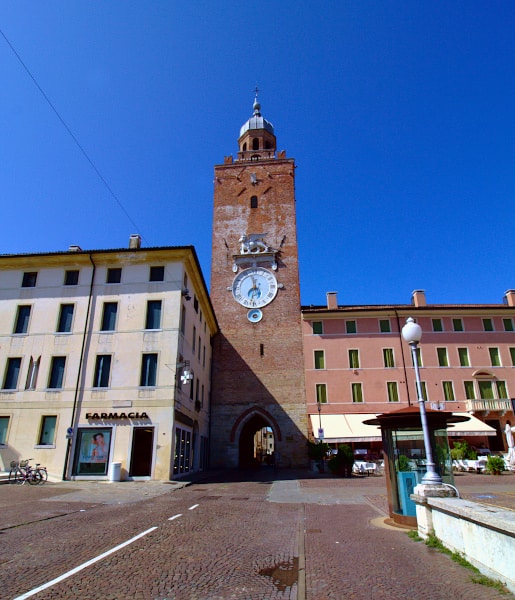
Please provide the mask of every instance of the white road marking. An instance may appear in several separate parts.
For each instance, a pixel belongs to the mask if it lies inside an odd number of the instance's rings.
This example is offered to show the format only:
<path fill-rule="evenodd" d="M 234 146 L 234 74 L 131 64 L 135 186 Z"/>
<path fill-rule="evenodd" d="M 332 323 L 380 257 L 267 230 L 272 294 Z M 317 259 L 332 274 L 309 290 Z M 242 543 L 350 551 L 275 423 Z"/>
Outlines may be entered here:
<path fill-rule="evenodd" d="M 193 506 L 189 507 L 188 511 L 189 509 L 190 511 L 195 509 L 200 505 L 198 504 L 194 504 Z"/>
<path fill-rule="evenodd" d="M 173 516 L 168 519 L 170 521 L 172 521 L 182 516 L 182 514 L 178 514 Z"/>
<path fill-rule="evenodd" d="M 14 599 L 15 600 L 24 600 L 58 583 L 75 574 L 115 552 L 132 543 L 140 538 L 157 529 L 157 527 L 153 527 L 132 538 L 94 558 L 49 582 L 38 587 Z"/>

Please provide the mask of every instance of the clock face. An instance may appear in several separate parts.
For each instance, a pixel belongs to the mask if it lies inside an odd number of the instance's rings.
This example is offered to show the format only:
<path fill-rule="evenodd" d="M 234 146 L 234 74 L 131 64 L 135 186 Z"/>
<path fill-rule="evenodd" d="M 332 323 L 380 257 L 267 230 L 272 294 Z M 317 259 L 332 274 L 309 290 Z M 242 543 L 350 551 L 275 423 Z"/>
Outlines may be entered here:
<path fill-rule="evenodd" d="M 278 289 L 277 282 L 274 275 L 269 271 L 263 268 L 258 267 L 244 270 L 235 277 L 232 287 L 233 298 L 242 305 L 249 308 L 262 307 L 268 304 L 275 298 Z"/>

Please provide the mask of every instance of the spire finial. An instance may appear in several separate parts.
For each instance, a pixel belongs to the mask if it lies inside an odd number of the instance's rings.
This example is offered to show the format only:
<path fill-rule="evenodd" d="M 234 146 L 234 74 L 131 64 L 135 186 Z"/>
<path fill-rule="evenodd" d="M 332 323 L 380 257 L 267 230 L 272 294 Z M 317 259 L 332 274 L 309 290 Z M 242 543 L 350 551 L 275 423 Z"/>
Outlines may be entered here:
<path fill-rule="evenodd" d="M 259 116 L 260 116 L 260 109 L 261 107 L 259 102 L 258 99 L 259 90 L 257 86 L 256 87 L 254 91 L 255 93 L 255 97 L 253 105 L 254 115 Z"/>

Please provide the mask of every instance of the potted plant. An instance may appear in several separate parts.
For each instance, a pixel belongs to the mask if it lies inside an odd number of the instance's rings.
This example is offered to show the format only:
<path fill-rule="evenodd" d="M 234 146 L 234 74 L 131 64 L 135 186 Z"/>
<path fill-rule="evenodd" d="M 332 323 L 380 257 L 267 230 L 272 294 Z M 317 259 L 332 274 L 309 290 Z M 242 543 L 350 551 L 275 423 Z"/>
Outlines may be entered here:
<path fill-rule="evenodd" d="M 308 441 L 308 454 L 310 459 L 316 462 L 319 472 L 323 473 L 325 471 L 324 466 L 324 461 L 330 448 L 328 444 L 323 442 L 314 442 Z"/>
<path fill-rule="evenodd" d="M 502 457 L 493 455 L 489 455 L 487 459 L 486 467 L 486 471 L 494 475 L 500 475 L 505 467 L 504 459 Z"/>
<path fill-rule="evenodd" d="M 337 475 L 340 475 L 344 477 L 351 477 L 352 473 L 352 469 L 354 462 L 354 454 L 350 445 L 343 444 L 338 447 L 338 453 L 331 458 L 328 464 L 331 471 Z"/>
<path fill-rule="evenodd" d="M 397 471 L 400 472 L 406 472 L 411 470 L 408 457 L 402 454 L 398 456 L 397 463 Z"/>

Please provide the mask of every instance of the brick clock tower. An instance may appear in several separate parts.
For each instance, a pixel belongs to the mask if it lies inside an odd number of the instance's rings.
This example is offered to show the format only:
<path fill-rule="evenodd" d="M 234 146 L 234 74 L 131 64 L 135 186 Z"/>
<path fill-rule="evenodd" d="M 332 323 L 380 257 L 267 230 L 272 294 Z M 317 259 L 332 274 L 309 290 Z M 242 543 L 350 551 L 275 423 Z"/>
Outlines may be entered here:
<path fill-rule="evenodd" d="M 211 280 L 211 298 L 221 331 L 214 340 L 212 398 L 211 463 L 213 467 L 252 467 L 264 461 L 287 467 L 307 466 L 307 417 L 305 399 L 294 184 L 295 164 L 283 151 L 276 152 L 276 139 L 272 124 L 262 117 L 257 95 L 253 107 L 253 115 L 240 129 L 238 158 L 225 157 L 223 165 L 215 166 L 213 236 Z"/>

